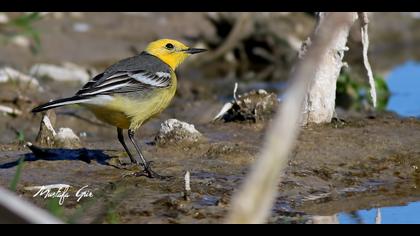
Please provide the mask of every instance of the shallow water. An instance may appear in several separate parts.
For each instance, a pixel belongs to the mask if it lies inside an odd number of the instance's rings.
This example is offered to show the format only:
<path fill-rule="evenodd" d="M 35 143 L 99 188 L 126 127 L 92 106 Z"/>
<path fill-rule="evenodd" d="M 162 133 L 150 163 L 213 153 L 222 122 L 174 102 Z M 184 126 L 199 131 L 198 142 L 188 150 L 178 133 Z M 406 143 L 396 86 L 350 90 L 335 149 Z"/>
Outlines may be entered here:
<path fill-rule="evenodd" d="M 397 206 L 387 207 L 375 209 L 369 209 L 361 210 L 351 213 L 340 213 L 338 216 L 338 222 L 342 224 L 356 224 L 354 223 L 370 224 L 420 224 L 420 219 L 419 215 L 420 209 L 420 202 L 414 202 L 404 206 Z"/>
<path fill-rule="evenodd" d="M 420 63 L 412 61 L 409 61 L 405 63 L 394 68 L 389 75 L 387 79 L 387 82 L 392 95 L 387 105 L 387 109 L 395 112 L 402 116 L 406 117 L 411 116 L 420 117 L 420 91 L 419 93 L 420 85 Z"/>
<path fill-rule="evenodd" d="M 403 117 L 420 117 L 420 63 L 415 61 L 408 61 L 393 68 L 386 79 L 391 95 L 387 105 L 387 110 L 392 111 Z M 420 224 L 420 202 L 412 202 L 405 205 L 400 205 L 378 208 L 371 208 L 363 209 L 351 212 L 341 212 L 331 218 L 333 223 L 348 224 Z"/>

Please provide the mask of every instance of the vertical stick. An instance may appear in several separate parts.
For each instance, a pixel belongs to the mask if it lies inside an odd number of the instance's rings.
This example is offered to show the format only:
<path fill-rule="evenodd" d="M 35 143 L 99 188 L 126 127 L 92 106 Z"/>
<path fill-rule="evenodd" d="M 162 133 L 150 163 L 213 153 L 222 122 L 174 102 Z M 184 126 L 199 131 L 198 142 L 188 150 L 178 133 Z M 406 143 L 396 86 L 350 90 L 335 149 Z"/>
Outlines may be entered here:
<path fill-rule="evenodd" d="M 187 171 L 184 177 L 184 199 L 187 201 L 191 200 L 190 199 L 191 190 L 190 183 L 190 173 L 191 172 Z"/>

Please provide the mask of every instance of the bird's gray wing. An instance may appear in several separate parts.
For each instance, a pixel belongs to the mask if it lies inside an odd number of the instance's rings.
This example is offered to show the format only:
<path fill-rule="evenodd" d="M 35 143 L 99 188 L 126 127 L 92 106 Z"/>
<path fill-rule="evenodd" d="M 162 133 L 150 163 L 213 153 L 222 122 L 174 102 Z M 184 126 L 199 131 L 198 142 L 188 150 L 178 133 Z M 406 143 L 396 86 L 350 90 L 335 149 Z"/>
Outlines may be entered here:
<path fill-rule="evenodd" d="M 164 88 L 170 86 L 171 82 L 171 68 L 166 64 L 156 57 L 143 52 L 143 53 L 133 57 L 125 59 L 109 67 L 102 73 L 96 76 L 85 84 L 75 95 L 80 96 L 108 95 L 116 93 L 126 93 L 144 91 L 159 88 Z"/>
<path fill-rule="evenodd" d="M 171 84 L 171 74 L 167 72 L 158 72 L 154 73 L 146 71 L 133 71 L 131 72 L 119 72 L 112 75 L 101 81 L 100 83 L 96 82 L 93 86 L 85 87 L 78 91 L 76 95 L 81 96 L 108 95 L 118 93 L 122 93 L 139 92 L 153 89 L 169 87 Z"/>

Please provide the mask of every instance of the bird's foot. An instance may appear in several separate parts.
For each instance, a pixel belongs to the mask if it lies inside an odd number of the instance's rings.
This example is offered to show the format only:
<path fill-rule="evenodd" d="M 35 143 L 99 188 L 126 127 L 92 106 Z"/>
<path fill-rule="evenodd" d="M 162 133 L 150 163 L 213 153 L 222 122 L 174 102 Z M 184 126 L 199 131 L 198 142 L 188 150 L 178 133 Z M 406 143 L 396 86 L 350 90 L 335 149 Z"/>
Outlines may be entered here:
<path fill-rule="evenodd" d="M 139 176 L 143 176 L 143 175 L 149 178 L 166 179 L 174 178 L 171 176 L 165 176 L 157 174 L 156 172 L 152 170 L 151 165 L 153 162 L 154 161 L 150 161 L 146 163 L 146 166 L 142 165 L 143 167 L 144 168 L 142 172 L 138 172 Z"/>

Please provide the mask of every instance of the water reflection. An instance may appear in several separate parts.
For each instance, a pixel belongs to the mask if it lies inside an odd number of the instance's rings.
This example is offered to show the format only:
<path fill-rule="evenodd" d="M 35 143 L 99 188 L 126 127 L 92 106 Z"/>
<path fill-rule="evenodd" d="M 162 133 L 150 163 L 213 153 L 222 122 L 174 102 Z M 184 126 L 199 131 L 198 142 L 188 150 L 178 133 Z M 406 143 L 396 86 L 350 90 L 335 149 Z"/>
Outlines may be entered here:
<path fill-rule="evenodd" d="M 311 218 L 313 224 L 339 224 L 339 220 L 338 219 L 337 214 L 335 214 L 331 216 L 313 216 L 312 219 Z"/>
<path fill-rule="evenodd" d="M 391 96 L 387 105 L 387 109 L 395 112 L 402 116 L 411 116 L 420 117 L 420 63 L 410 61 L 399 66 L 392 70 L 387 79 L 388 86 L 391 92 Z"/>
<path fill-rule="evenodd" d="M 338 219 L 339 223 L 344 224 L 420 224 L 420 202 L 415 202 L 409 204 L 405 206 L 400 206 L 386 207 L 378 209 L 361 210 L 351 213 L 342 213 L 338 214 Z"/>
<path fill-rule="evenodd" d="M 420 202 L 414 202 L 404 206 L 396 206 L 379 208 L 375 208 L 350 212 L 344 212 L 336 214 L 329 216 L 311 216 L 311 223 L 316 224 L 420 224 Z"/>

